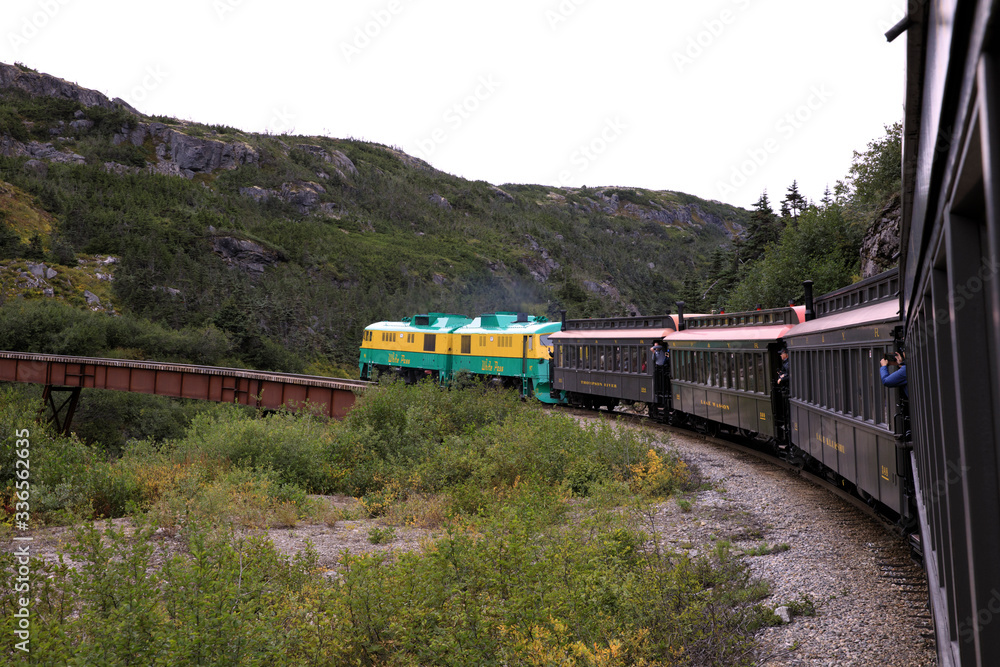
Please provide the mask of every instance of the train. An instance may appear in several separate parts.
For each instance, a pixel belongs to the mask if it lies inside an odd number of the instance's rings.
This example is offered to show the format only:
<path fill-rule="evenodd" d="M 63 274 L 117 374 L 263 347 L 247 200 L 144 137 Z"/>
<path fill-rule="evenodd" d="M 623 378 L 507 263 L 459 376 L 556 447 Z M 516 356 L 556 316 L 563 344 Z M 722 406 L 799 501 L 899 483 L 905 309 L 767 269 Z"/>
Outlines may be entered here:
<path fill-rule="evenodd" d="M 554 345 L 553 389 L 561 392 L 556 403 L 612 409 L 622 402 L 638 404 L 654 418 L 717 435 L 740 435 L 801 467 L 807 467 L 863 499 L 897 524 L 902 533 L 914 534 L 917 522 L 913 477 L 909 465 L 908 401 L 901 390 L 882 385 L 879 361 L 905 349 L 901 328 L 898 270 L 892 270 L 813 300 L 809 281 L 804 284 L 807 304 L 748 312 L 685 316 L 680 302 L 677 315 L 566 320 L 562 330 L 549 336 Z M 666 349 L 666 363 L 657 371 L 648 360 L 657 341 Z M 788 354 L 788 381 L 781 383 L 781 351 Z M 912 545 L 919 550 L 919 537 Z"/>
<path fill-rule="evenodd" d="M 551 361 L 537 348 L 536 377 L 508 375 L 497 380 L 543 393 L 548 372 L 548 402 L 612 409 L 624 401 L 645 404 L 655 418 L 685 423 L 710 432 L 739 432 L 791 461 L 816 467 L 893 518 L 923 554 L 940 665 L 1000 665 L 1000 174 L 1000 0 L 954 0 L 950 2 L 909 2 L 906 16 L 885 35 L 890 42 L 906 34 L 906 80 L 902 142 L 902 214 L 898 270 L 869 279 L 796 307 L 731 314 L 662 316 L 563 320 L 549 335 Z M 879 359 L 897 351 L 907 354 L 907 390 L 885 388 L 878 377 Z M 383 370 L 414 378 L 390 351 L 374 351 L 363 371 Z M 670 363 L 654 369 L 650 349 L 657 339 L 669 349 Z M 787 387 L 777 381 L 780 349 L 787 349 L 790 380 Z M 451 371 L 435 367 L 422 372 L 443 378 Z"/>
<path fill-rule="evenodd" d="M 906 83 L 902 141 L 903 173 L 900 257 L 901 308 L 909 362 L 909 393 L 912 423 L 911 465 L 940 665 L 1000 665 L 1000 321 L 1000 3 L 996 0 L 955 0 L 951 2 L 910 2 L 906 18 L 886 35 L 889 39 L 906 34 Z"/>
<path fill-rule="evenodd" d="M 446 384 L 462 374 L 487 377 L 503 386 L 517 389 L 525 397 L 532 397 L 544 403 L 555 403 L 550 390 L 551 345 L 548 337 L 561 327 L 548 319 L 515 312 L 496 312 L 469 318 L 462 315 L 435 313 L 417 314 L 398 322 L 384 321 L 366 326 L 360 351 L 359 372 L 362 380 L 371 380 L 381 375 L 394 375 L 408 383 L 427 378 Z"/>
<path fill-rule="evenodd" d="M 522 396 L 551 404 L 613 410 L 622 405 L 640 409 L 655 419 L 719 435 L 732 434 L 749 438 L 799 466 L 808 467 L 863 499 L 911 533 L 917 525 L 913 479 L 908 467 L 906 399 L 898 390 L 884 387 L 879 377 L 879 360 L 904 348 L 900 328 L 898 271 L 894 270 L 813 300 L 808 281 L 806 305 L 739 313 L 685 316 L 681 302 L 676 314 L 562 320 L 558 322 L 517 313 L 489 313 L 476 318 L 432 313 L 372 324 L 364 332 L 359 364 L 363 380 L 390 373 L 410 383 L 426 377 L 447 385 L 463 372 L 519 390 Z M 780 351 L 788 351 L 789 382 L 779 383 Z M 657 367 L 652 346 L 662 346 L 665 363 Z"/>

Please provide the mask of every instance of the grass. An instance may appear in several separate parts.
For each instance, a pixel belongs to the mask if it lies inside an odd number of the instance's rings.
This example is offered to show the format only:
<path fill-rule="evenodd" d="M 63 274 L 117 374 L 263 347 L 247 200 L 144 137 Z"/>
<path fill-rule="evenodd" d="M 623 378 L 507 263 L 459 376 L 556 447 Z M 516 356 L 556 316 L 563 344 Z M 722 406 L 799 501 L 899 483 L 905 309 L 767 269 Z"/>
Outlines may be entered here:
<path fill-rule="evenodd" d="M 388 385 L 366 393 L 345 422 L 330 423 L 306 416 L 279 414 L 261 417 L 225 407 L 196 415 L 180 438 L 133 441 L 118 458 L 37 428 L 32 435 L 33 494 L 38 520 L 73 520 L 73 537 L 65 553 L 76 565 L 34 560 L 33 655 L 53 664 L 571 664 L 749 664 L 755 631 L 768 619 L 766 584 L 754 580 L 726 541 L 696 560 L 662 550 L 657 536 L 644 529 L 658 502 L 693 485 L 683 461 L 641 432 L 598 425 L 586 427 L 505 393 L 482 388 L 450 393 L 431 386 Z M 323 576 L 310 549 L 291 557 L 280 554 L 265 536 L 248 537 L 241 528 L 291 527 L 302 521 L 332 525 L 353 515 L 309 494 L 342 492 L 360 499 L 361 512 L 382 517 L 367 535 L 373 545 L 393 542 L 397 526 L 434 526 L 438 534 L 419 551 L 385 555 L 340 554 L 333 576 Z M 0 627 L 12 632 L 14 601 L 12 554 L 0 554 Z M 8 393 L 0 401 L 0 424 L 7 432 L 23 418 L 26 397 Z M 128 516 L 134 529 L 91 524 L 98 516 Z M 178 547 L 166 553 L 158 541 L 170 536 Z M 7 475 L 11 441 L 0 450 Z M 5 498 L 9 502 L 13 479 L 5 479 Z M 11 652 L 4 656 L 19 665 L 24 657 Z"/>
<path fill-rule="evenodd" d="M 769 545 L 765 543 L 762 543 L 756 546 L 746 549 L 742 552 L 747 556 L 763 556 L 786 551 L 791 548 L 789 544 L 783 543 L 773 545 Z"/>

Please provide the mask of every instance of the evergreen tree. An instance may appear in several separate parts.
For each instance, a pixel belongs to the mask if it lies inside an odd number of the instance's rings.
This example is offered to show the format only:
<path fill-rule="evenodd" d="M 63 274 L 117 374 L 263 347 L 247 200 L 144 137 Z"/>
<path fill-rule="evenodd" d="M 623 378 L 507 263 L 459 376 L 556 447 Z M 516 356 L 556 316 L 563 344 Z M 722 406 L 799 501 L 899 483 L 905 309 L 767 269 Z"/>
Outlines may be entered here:
<path fill-rule="evenodd" d="M 901 190 L 901 168 L 902 160 L 901 135 L 902 125 L 898 122 L 890 126 L 885 126 L 886 134 L 880 138 L 869 142 L 867 150 L 859 153 L 855 151 L 850 171 L 844 183 L 838 183 L 844 190 L 848 204 L 845 208 L 845 214 L 849 223 L 866 230 L 873 217 L 891 196 Z"/>
<path fill-rule="evenodd" d="M 745 263 L 757 261 L 763 256 L 768 246 L 777 242 L 780 236 L 782 226 L 772 208 L 765 189 L 758 201 L 754 205 L 743 242 L 741 244 L 740 260 Z"/>
<path fill-rule="evenodd" d="M 834 201 L 833 196 L 830 189 L 828 185 L 827 185 L 824 191 L 824 195 L 821 201 L 824 209 L 828 208 L 833 205 Z"/>
<path fill-rule="evenodd" d="M 797 223 L 800 214 L 808 207 L 806 200 L 800 193 L 797 184 L 797 180 L 793 180 L 793 183 L 787 189 L 786 195 L 782 202 L 781 208 L 783 217 L 790 217 Z"/>

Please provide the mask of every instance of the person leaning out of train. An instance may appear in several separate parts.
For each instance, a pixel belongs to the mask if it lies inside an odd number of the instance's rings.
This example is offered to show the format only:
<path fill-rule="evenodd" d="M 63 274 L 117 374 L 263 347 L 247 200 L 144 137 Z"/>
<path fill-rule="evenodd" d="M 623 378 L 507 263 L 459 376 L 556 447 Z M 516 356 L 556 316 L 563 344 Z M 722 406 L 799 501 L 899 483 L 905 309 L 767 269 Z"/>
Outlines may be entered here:
<path fill-rule="evenodd" d="M 653 355 L 654 364 L 657 371 L 661 370 L 666 361 L 666 353 L 665 349 L 660 341 L 656 341 L 650 349 L 650 351 Z"/>
<path fill-rule="evenodd" d="M 787 348 L 782 348 L 779 353 L 781 360 L 781 364 L 777 380 L 777 384 L 782 387 L 787 388 L 788 386 L 790 374 L 789 359 L 789 354 Z"/>
<path fill-rule="evenodd" d="M 891 361 L 885 357 L 880 360 L 881 367 L 880 372 L 882 384 L 887 387 L 899 387 L 902 391 L 904 396 L 908 399 L 906 363 L 904 353 L 896 351 L 894 355 L 896 361 Z M 890 374 L 888 367 L 890 365 L 898 365 L 899 369 Z"/>

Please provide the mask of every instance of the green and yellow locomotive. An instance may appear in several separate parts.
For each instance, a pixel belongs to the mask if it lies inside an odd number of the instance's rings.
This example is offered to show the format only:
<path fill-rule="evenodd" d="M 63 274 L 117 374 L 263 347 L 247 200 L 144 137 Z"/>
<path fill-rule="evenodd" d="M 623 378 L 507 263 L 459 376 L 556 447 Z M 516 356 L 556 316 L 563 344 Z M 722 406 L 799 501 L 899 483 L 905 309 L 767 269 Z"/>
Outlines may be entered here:
<path fill-rule="evenodd" d="M 560 323 L 522 313 L 496 312 L 471 319 L 461 315 L 434 313 L 413 316 L 398 322 L 379 322 L 366 327 L 360 352 L 360 374 L 362 379 L 373 379 L 377 373 L 398 375 L 409 383 L 428 377 L 448 384 L 459 371 L 491 378 L 504 385 L 517 388 L 524 397 L 533 397 L 545 403 L 558 403 L 559 399 L 550 395 L 551 387 L 550 369 L 552 347 L 548 335 L 560 330 Z"/>

